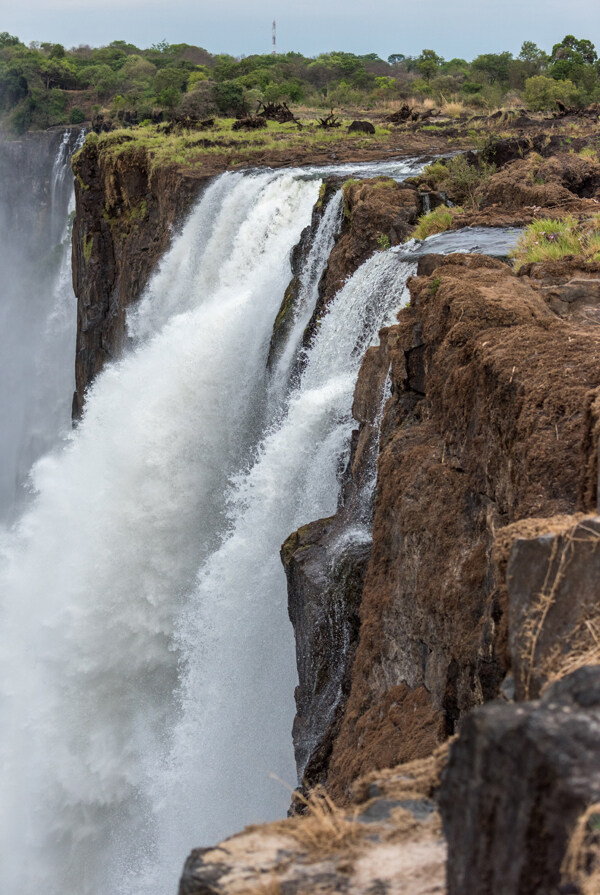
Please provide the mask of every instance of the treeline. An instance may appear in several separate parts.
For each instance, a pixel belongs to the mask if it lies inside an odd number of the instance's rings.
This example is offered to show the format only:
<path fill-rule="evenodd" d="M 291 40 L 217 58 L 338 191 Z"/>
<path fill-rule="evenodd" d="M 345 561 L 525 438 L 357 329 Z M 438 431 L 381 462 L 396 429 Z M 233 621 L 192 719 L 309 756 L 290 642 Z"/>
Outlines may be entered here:
<path fill-rule="evenodd" d="M 470 62 L 458 58 L 447 60 L 427 48 L 417 58 L 396 53 L 383 60 L 375 54 L 359 55 L 336 51 L 311 58 L 295 53 L 235 58 L 226 54 L 212 55 L 199 46 L 161 42 L 145 50 L 120 40 L 98 49 L 85 46 L 68 49 L 59 44 L 33 42 L 28 46 L 6 32 L 0 34 L 0 119 L 4 128 L 17 132 L 67 123 L 81 123 L 103 110 L 140 121 L 151 118 L 157 110 L 176 111 L 203 119 L 212 115 L 234 116 L 253 110 L 260 101 L 281 101 L 313 107 L 348 106 L 372 109 L 396 100 L 432 98 L 436 103 L 459 102 L 475 109 L 491 109 L 506 105 L 524 105 L 533 110 L 552 109 L 558 99 L 568 105 L 584 106 L 600 99 L 600 65 L 593 43 L 568 35 L 548 54 L 527 40 L 516 58 L 509 52 L 479 55 Z"/>

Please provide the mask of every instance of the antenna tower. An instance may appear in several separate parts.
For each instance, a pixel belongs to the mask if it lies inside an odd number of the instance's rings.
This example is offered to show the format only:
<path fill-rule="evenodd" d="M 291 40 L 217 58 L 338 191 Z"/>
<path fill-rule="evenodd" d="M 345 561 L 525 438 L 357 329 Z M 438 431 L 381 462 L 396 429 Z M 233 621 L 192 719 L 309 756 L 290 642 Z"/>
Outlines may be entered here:
<path fill-rule="evenodd" d="M 272 54 L 275 55 L 277 54 L 276 45 L 276 22 L 277 21 L 273 20 L 272 27 Z"/>

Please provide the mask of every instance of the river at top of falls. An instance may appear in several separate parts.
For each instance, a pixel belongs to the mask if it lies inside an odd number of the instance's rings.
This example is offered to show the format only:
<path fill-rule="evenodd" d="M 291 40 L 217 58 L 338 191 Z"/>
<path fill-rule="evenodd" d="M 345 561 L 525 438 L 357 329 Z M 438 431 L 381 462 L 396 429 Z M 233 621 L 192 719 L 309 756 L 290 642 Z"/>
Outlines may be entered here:
<path fill-rule="evenodd" d="M 102 372 L 89 391 L 83 419 L 64 447 L 38 460 L 31 475 L 36 498 L 1 543 L 0 762 L 0 878 L 5 895 L 133 895 L 174 893 L 185 856 L 193 846 L 211 844 L 249 823 L 284 816 L 295 775 L 290 732 L 294 712 L 295 658 L 278 547 L 289 533 L 306 522 L 336 512 L 340 473 L 349 452 L 353 388 L 364 351 L 406 299 L 406 280 L 417 264 L 393 251 L 377 253 L 352 276 L 331 303 L 303 360 L 301 376 L 290 377 L 340 218 L 340 196 L 331 200 L 318 228 L 301 281 L 295 321 L 274 371 L 266 373 L 266 361 L 273 324 L 290 277 L 290 252 L 310 218 L 319 193 L 321 170 L 225 173 L 211 183 L 171 246 L 128 322 L 134 348 Z M 408 176 L 415 166 L 395 166 L 395 176 Z"/>

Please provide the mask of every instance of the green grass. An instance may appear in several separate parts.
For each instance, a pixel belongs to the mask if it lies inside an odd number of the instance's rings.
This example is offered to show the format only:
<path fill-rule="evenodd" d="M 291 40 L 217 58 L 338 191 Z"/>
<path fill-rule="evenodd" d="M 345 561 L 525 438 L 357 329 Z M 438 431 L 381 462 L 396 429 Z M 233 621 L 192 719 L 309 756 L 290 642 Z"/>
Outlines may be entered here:
<path fill-rule="evenodd" d="M 83 244 L 84 256 L 86 264 L 89 264 L 91 258 L 93 246 L 93 236 L 84 236 Z"/>
<path fill-rule="evenodd" d="M 432 297 L 436 294 L 438 290 L 441 283 L 441 277 L 437 276 L 433 278 L 430 284 L 429 290 Z"/>
<path fill-rule="evenodd" d="M 200 167 L 206 157 L 215 154 L 230 156 L 230 164 L 241 164 L 251 161 L 253 155 L 265 152 L 288 151 L 296 148 L 313 149 L 326 148 L 341 141 L 354 144 L 358 147 L 368 147 L 388 138 L 390 130 L 377 125 L 375 135 L 348 133 L 345 125 L 335 129 L 323 129 L 311 124 L 305 125 L 300 131 L 294 124 L 268 121 L 265 129 L 245 131 L 232 131 L 233 119 L 217 119 L 214 127 L 203 130 L 166 134 L 163 125 L 153 126 L 145 125 L 132 128 L 115 130 L 102 135 L 90 134 L 85 145 L 95 144 L 100 155 L 113 160 L 125 157 L 135 157 L 136 153 L 144 153 L 150 160 L 150 171 L 163 165 L 172 165 L 188 167 Z M 77 160 L 76 155 L 73 160 L 76 168 Z"/>
<path fill-rule="evenodd" d="M 585 222 L 579 222 L 572 216 L 567 216 L 560 219 L 541 218 L 536 220 L 526 228 L 518 244 L 510 255 L 514 260 L 516 269 L 527 263 L 559 260 L 568 256 L 581 257 L 583 261 L 600 261 L 600 214 Z"/>
<path fill-rule="evenodd" d="M 449 208 L 444 206 L 440 206 L 426 214 L 422 215 L 418 220 L 417 226 L 411 237 L 421 240 L 431 235 L 452 229 L 455 216 L 464 210 L 460 207 L 455 207 Z"/>
<path fill-rule="evenodd" d="M 585 147 L 577 153 L 578 157 L 591 159 L 598 162 L 598 151 L 590 147 Z"/>

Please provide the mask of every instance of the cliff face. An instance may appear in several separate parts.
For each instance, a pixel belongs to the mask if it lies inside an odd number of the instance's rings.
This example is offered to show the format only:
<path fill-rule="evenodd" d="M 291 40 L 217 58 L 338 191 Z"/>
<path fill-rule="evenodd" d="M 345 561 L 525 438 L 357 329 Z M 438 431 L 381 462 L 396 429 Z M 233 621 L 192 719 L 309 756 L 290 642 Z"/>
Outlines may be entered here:
<path fill-rule="evenodd" d="M 590 390 L 600 387 L 598 360 L 600 336 L 594 323 L 584 323 L 596 306 L 594 272 L 586 270 L 585 309 L 571 318 L 552 309 L 573 287 L 574 272 L 535 265 L 517 277 L 506 264 L 479 256 L 428 257 L 421 262 L 422 276 L 411 280 L 411 307 L 399 313 L 399 324 L 382 331 L 380 346 L 367 352 L 355 390 L 355 415 L 360 423 L 356 444 L 372 435 L 372 415 L 389 369 L 392 393 L 382 420 L 372 547 L 360 600 L 360 637 L 351 673 L 344 672 L 350 693 L 326 774 L 331 791 L 344 796 L 353 780 L 366 771 L 429 754 L 438 741 L 454 732 L 457 722 L 472 706 L 496 697 L 510 667 L 507 590 L 494 565 L 493 542 L 502 528 L 519 519 L 567 514 L 595 505 L 596 449 L 588 437 Z M 308 565 L 307 540 L 317 551 L 325 529 L 334 530 L 348 510 L 343 506 L 335 519 L 318 523 L 318 530 L 305 529 L 286 545 L 292 605 L 307 598 L 296 565 Z M 355 588 L 345 624 L 353 628 L 357 598 Z M 309 573 L 315 583 L 324 571 L 316 566 Z M 357 451 L 353 453 L 352 475 L 356 475 Z M 293 543 L 303 552 L 294 555 Z"/>
<path fill-rule="evenodd" d="M 173 233 L 207 182 L 207 177 L 192 172 L 182 173 L 164 165 L 153 170 L 148 156 L 143 152 L 111 157 L 100 155 L 94 142 L 87 141 L 83 149 L 75 158 L 73 166 L 76 177 L 76 215 L 73 232 L 73 283 L 78 302 L 76 362 L 76 389 L 73 400 L 73 416 L 77 419 L 83 408 L 85 390 L 107 361 L 118 356 L 126 337 L 125 324 L 127 307 L 138 299 L 171 239 Z"/>
<path fill-rule="evenodd" d="M 471 711 L 486 701 L 537 698 L 559 661 L 557 642 L 582 649 L 586 623 L 596 612 L 597 520 L 581 520 L 597 506 L 600 417 L 600 265 L 569 261 L 525 266 L 517 276 L 507 264 L 479 256 L 429 256 L 422 258 L 410 284 L 411 304 L 365 354 L 355 392 L 353 413 L 357 423 L 337 514 L 306 525 L 286 539 L 281 553 L 288 580 L 289 610 L 295 632 L 299 679 L 293 735 L 299 772 L 309 788 L 323 782 L 338 799 L 356 802 L 355 780 L 402 762 L 426 760 L 452 733 L 467 731 L 447 771 L 444 813 L 449 837 L 458 842 L 452 892 L 461 892 L 464 866 L 472 859 L 485 891 L 487 866 L 460 837 L 467 821 L 453 807 L 469 794 L 469 824 L 479 813 L 491 830 L 489 797 L 471 792 L 467 772 L 479 755 L 497 755 L 486 739 L 488 728 L 499 743 L 506 728 L 512 754 L 532 739 L 515 706 Z M 74 281 L 79 300 L 76 413 L 80 413 L 86 384 L 123 345 L 126 305 L 139 296 L 176 226 L 204 185 L 202 178 L 149 167 L 146 157 L 100 160 L 92 144 L 76 159 L 78 216 L 74 236 Z M 407 237 L 422 208 L 416 188 L 381 179 L 345 183 L 342 225 L 319 286 L 319 301 L 304 337 L 308 343 L 326 307 L 346 278 L 373 252 Z M 270 361 L 276 358 L 298 295 L 298 278 L 325 207 L 340 183 L 331 179 L 292 259 L 293 276 L 274 329 Z M 474 215 L 472 223 L 513 223 L 536 215 L 526 188 L 514 212 L 510 182 L 532 168 L 518 160 L 491 184 L 499 203 Z M 199 851 L 189 859 L 181 891 L 227 891 L 230 868 L 213 853 Z M 287 826 L 264 832 L 275 837 L 265 867 L 286 850 L 294 875 L 305 858 L 296 861 Z M 262 836 L 254 833 L 232 845 L 233 862 L 244 868 Z M 556 841 L 564 854 L 569 826 L 582 805 L 579 791 Z M 522 799 L 536 820 L 535 760 Z M 481 777 L 481 790 L 503 787 L 509 771 Z M 346 871 L 329 865 L 324 869 L 332 892 Z M 311 871 L 301 884 L 284 879 L 292 892 L 315 885 Z M 586 190 L 575 210 L 585 214 L 595 203 Z M 546 716 L 546 704 L 527 708 L 532 718 Z M 544 757 L 541 773 L 560 774 Z M 364 500 L 376 480 L 374 503 Z M 552 187 L 548 201 L 563 196 Z"/>
<path fill-rule="evenodd" d="M 378 353 L 368 351 L 363 378 L 370 386 L 356 393 L 353 416 L 362 424 L 352 443 L 350 460 L 343 483 L 339 512 L 332 518 L 313 522 L 290 536 L 283 546 L 281 555 L 288 581 L 290 618 L 295 632 L 299 685 L 296 691 L 297 712 L 293 732 L 298 774 L 308 787 L 325 781 L 333 744 L 338 734 L 343 710 L 349 691 L 359 627 L 359 606 L 371 545 L 369 537 L 347 534 L 370 528 L 372 507 L 365 494 L 370 494 L 375 473 L 381 409 L 387 370 Z M 420 212 L 421 201 L 415 187 L 385 178 L 375 178 L 362 181 L 351 180 L 343 184 L 343 215 L 341 227 L 320 282 L 316 307 L 304 334 L 304 343 L 308 344 L 327 306 L 344 283 L 368 257 L 383 247 L 399 243 L 408 236 Z M 322 200 L 326 201 L 336 184 L 328 182 Z M 293 296 L 295 279 L 285 295 Z"/>

